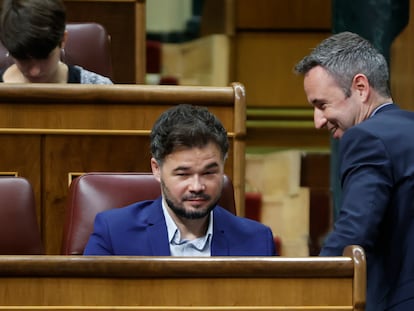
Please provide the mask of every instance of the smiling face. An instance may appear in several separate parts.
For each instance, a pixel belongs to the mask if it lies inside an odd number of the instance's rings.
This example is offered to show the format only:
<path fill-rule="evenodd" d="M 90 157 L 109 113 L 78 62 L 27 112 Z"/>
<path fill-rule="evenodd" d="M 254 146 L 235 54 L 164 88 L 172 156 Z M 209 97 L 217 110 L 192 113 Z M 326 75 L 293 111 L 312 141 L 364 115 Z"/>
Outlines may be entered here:
<path fill-rule="evenodd" d="M 224 161 L 220 150 L 216 144 L 210 142 L 205 147 L 182 148 L 177 150 L 166 156 L 161 166 L 153 157 L 151 161 L 152 170 L 156 178 L 160 181 L 163 197 L 168 206 L 174 213 L 178 217 L 182 219 L 198 219 L 207 217 L 216 204 L 221 195 L 223 184 Z"/>
<path fill-rule="evenodd" d="M 327 128 L 331 133 L 334 138 L 340 138 L 347 129 L 361 122 L 367 116 L 363 111 L 363 97 L 358 95 L 357 89 L 351 88 L 351 96 L 347 97 L 333 78 L 326 70 L 319 66 L 317 66 L 308 71 L 305 75 L 304 80 L 304 89 L 309 103 L 313 105 L 314 109 L 314 121 L 315 127 L 319 129 L 323 128 Z"/>

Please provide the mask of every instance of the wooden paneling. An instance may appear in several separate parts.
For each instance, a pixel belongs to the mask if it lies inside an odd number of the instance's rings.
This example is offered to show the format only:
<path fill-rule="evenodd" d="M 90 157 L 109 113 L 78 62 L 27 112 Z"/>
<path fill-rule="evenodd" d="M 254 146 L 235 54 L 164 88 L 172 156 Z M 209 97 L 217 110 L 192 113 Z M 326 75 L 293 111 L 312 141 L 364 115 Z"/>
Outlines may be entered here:
<path fill-rule="evenodd" d="M 329 162 L 330 136 L 328 131 L 314 129 L 313 108 L 307 101 L 303 87 L 303 77 L 294 73 L 294 66 L 318 44 L 331 34 L 332 5 L 330 0 L 295 0 L 287 1 L 265 0 L 210 0 L 205 2 L 202 21 L 202 34 L 221 33 L 227 35 L 231 41 L 230 76 L 232 80 L 242 82 L 246 88 L 247 115 L 246 122 L 247 133 L 246 144 L 248 152 L 257 153 L 271 152 L 276 150 L 293 149 L 307 151 L 306 161 L 302 162 L 303 186 L 309 188 L 310 197 L 309 253 L 315 256 L 319 253 L 322 241 L 331 226 L 330 220 L 331 212 L 331 197 L 329 183 Z M 327 152 L 326 162 L 313 163 L 314 158 L 312 152 Z M 272 187 L 278 187 L 273 180 Z M 317 183 L 323 180 L 323 186 Z"/>
<path fill-rule="evenodd" d="M 204 105 L 220 119 L 228 132 L 230 143 L 230 149 L 224 172 L 233 180 L 238 215 L 244 215 L 245 102 L 243 85 L 235 84 L 231 87 L 205 87 L 126 85 L 94 85 L 4 84 L 0 90 L 0 162 L 0 170 L 4 172 L 17 172 L 20 176 L 25 177 L 33 184 L 44 242 L 47 254 L 59 254 L 63 227 L 66 195 L 70 176 L 93 171 L 150 171 L 149 134 L 154 122 L 163 111 L 178 103 L 186 103 Z"/>
<path fill-rule="evenodd" d="M 305 0 L 283 1 L 261 0 L 255 1 L 242 0 L 234 2 L 235 17 L 234 32 L 234 81 L 242 81 L 248 93 L 247 102 L 247 107 L 307 107 L 307 103 L 303 89 L 303 77 L 295 75 L 293 71 L 295 64 L 308 54 L 311 49 L 330 34 L 331 24 L 331 4 L 329 0 Z"/>
<path fill-rule="evenodd" d="M 319 255 L 324 240 L 327 234 L 332 228 L 332 210 L 330 178 L 330 153 L 325 153 L 308 152 L 302 154 L 301 169 L 301 186 L 309 188 L 310 197 L 309 214 L 309 254 L 312 256 Z"/>
<path fill-rule="evenodd" d="M 150 168 L 149 141 L 147 137 L 126 136 L 122 135 L 109 136 L 103 135 L 98 136 L 90 135 L 46 135 L 44 145 L 44 172 L 42 175 L 44 184 L 44 188 L 48 190 L 45 194 L 42 205 L 44 209 L 43 216 L 44 242 L 49 252 L 60 249 L 64 222 L 65 208 L 69 177 L 69 173 L 82 173 L 96 171 L 151 172 Z"/>
<path fill-rule="evenodd" d="M 136 257 L 50 256 L 1 256 L 0 261 L 0 297 L 1 303 L 0 310 L 15 308 L 21 310 L 160 310 L 252 310 L 363 310 L 365 303 L 366 266 L 364 252 L 357 247 L 347 249 L 346 255 L 342 257 L 285 258 L 281 257 L 221 257 L 212 258 Z"/>
<path fill-rule="evenodd" d="M 300 0 L 284 1 L 262 0 L 255 1 L 241 0 L 212 1 L 217 9 L 219 1 L 226 14 L 222 17 L 228 22 L 222 22 L 224 31 L 232 40 L 232 51 L 230 65 L 230 76 L 232 80 L 242 82 L 246 87 L 247 119 L 247 146 L 252 148 L 269 147 L 278 149 L 289 148 L 302 149 L 329 148 L 329 135 L 325 132 L 318 131 L 313 128 L 313 116 L 309 115 L 305 118 L 297 119 L 296 109 L 312 109 L 307 102 L 303 88 L 303 77 L 294 74 L 294 66 L 320 42 L 331 34 L 331 0 Z M 253 110 L 262 108 L 267 118 L 258 117 Z M 211 8 L 207 17 L 213 16 Z M 280 110 L 285 116 L 280 120 Z M 206 3 L 207 8 L 215 6 Z M 202 22 L 208 25 L 207 21 Z"/>
<path fill-rule="evenodd" d="M 41 144 L 42 140 L 40 136 L 24 135 L 6 135 L 0 135 L 0 170 L 1 174 L 10 175 L 14 173 L 18 176 L 24 177 L 28 179 L 36 193 L 41 193 L 41 168 L 42 170 L 41 161 Z M 37 210 L 38 220 L 40 223 L 41 217 L 41 196 L 37 195 L 35 199 Z"/>
<path fill-rule="evenodd" d="M 300 148 L 303 149 L 329 149 L 330 140 L 328 131 L 324 130 L 315 129 L 313 121 L 313 109 L 309 104 L 308 107 L 295 109 L 291 108 L 251 108 L 247 110 L 247 119 L 246 123 L 247 129 L 247 138 L 246 143 L 248 147 L 258 147 L 278 149 Z"/>
<path fill-rule="evenodd" d="M 410 10 L 409 14 L 410 18 L 407 27 L 402 32 L 394 41 L 391 47 L 390 60 L 391 92 L 392 91 L 394 101 L 401 107 L 410 110 L 414 110 L 414 81 L 413 77 L 414 67 L 414 39 L 414 0 L 410 0 Z"/>
<path fill-rule="evenodd" d="M 234 35 L 237 32 L 249 31 L 253 30 L 270 31 L 278 30 L 282 31 L 309 30 L 316 31 L 331 29 L 331 15 L 332 5 L 330 0 L 292 0 L 288 1 L 260 0 L 253 1 L 249 0 L 210 0 L 204 2 L 201 24 L 201 35 L 218 34 Z"/>
<path fill-rule="evenodd" d="M 102 24 L 106 29 L 111 37 L 111 47 L 114 81 L 117 83 L 144 83 L 145 79 L 145 44 L 146 40 L 145 19 L 145 0 L 64 0 L 67 13 L 67 18 L 68 22 L 96 22 Z"/>
<path fill-rule="evenodd" d="M 246 146 L 253 149 L 262 148 L 265 150 L 292 149 L 313 150 L 311 149 L 329 150 L 330 145 L 329 134 L 327 131 L 317 130 L 309 127 L 305 128 L 297 127 L 298 128 L 290 127 L 255 127 L 251 125 L 247 127 L 247 135 Z"/>
<path fill-rule="evenodd" d="M 236 81 L 242 81 L 246 88 L 247 94 L 247 107 L 309 107 L 303 89 L 303 77 L 294 74 L 293 70 L 296 63 L 302 59 L 315 45 L 328 36 L 328 33 L 277 33 L 260 32 L 258 33 L 241 33 L 237 35 L 236 44 L 236 54 L 235 58 L 236 68 Z"/>
<path fill-rule="evenodd" d="M 294 0 L 286 1 L 264 0 L 236 0 L 236 27 L 238 30 L 243 29 L 287 29 L 292 30 L 317 29 L 329 29 L 331 26 L 331 0 Z"/>

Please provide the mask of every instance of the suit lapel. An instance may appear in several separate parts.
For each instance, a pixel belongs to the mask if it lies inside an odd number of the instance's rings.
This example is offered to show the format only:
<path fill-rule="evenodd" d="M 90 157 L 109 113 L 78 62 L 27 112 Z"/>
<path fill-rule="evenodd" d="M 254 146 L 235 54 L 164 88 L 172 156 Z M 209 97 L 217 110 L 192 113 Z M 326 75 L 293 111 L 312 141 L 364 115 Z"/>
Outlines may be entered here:
<path fill-rule="evenodd" d="M 146 231 L 150 246 L 150 250 L 153 256 L 169 256 L 171 255 L 169 247 L 168 234 L 161 204 L 161 198 L 158 198 L 152 205 L 147 207 L 148 214 Z M 213 211 L 213 216 L 214 220 L 213 225 L 213 236 L 211 248 L 211 256 L 229 256 L 230 248 L 226 234 L 226 223 L 227 217 L 217 206 Z"/>
<path fill-rule="evenodd" d="M 160 197 L 150 206 L 148 206 L 148 221 L 146 231 L 148 238 L 151 250 L 152 256 L 170 256 L 170 252 L 168 238 L 168 234 L 164 217 L 161 204 L 162 201 Z"/>
<path fill-rule="evenodd" d="M 213 211 L 213 219 L 214 217 L 213 226 L 213 237 L 211 247 L 211 256 L 229 256 L 229 245 L 228 241 L 226 237 L 226 219 L 225 214 L 221 212 L 219 208 L 215 207 Z"/>

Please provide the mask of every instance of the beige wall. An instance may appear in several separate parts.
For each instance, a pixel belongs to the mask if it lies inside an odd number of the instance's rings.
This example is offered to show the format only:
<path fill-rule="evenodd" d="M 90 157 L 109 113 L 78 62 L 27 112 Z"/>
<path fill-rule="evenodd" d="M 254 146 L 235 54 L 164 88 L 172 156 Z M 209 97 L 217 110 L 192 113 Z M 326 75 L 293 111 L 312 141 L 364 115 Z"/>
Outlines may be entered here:
<path fill-rule="evenodd" d="M 191 0 L 147 0 L 146 3 L 146 12 L 147 16 L 146 23 L 147 31 L 154 32 L 164 32 L 181 31 L 185 29 L 185 24 L 191 16 Z"/>

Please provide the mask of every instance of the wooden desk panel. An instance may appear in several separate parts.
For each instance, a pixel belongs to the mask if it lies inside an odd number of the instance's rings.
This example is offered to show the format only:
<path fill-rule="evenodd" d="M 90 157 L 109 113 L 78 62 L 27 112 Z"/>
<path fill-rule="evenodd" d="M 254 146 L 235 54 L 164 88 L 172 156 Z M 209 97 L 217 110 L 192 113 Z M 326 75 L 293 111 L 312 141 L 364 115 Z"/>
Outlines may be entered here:
<path fill-rule="evenodd" d="M 330 29 L 332 23 L 331 19 L 332 5 L 330 0 L 295 0 L 285 1 L 263 0 L 257 0 L 253 2 L 248 0 L 237 0 L 235 3 L 235 22 L 235 26 L 238 31 L 249 30 L 275 30 L 284 31 L 301 30 L 305 29 L 310 30 Z M 318 18 L 314 18 L 317 13 Z M 254 14 L 251 13 L 254 9 Z"/>
<path fill-rule="evenodd" d="M 11 176 L 19 176 L 23 177 L 30 176 L 30 182 L 35 193 L 41 193 L 41 160 L 40 156 L 41 152 L 41 137 L 30 135 L 14 135 L 0 134 L 0 175 Z M 41 204 L 41 196 L 39 195 L 35 197 L 36 208 L 37 208 L 38 221 L 40 224 L 41 218 L 41 212 L 40 208 Z"/>
<path fill-rule="evenodd" d="M 220 310 L 363 310 L 365 302 L 365 258 L 362 250 L 358 247 L 349 247 L 345 257 L 318 257 L 296 258 L 270 257 L 222 257 L 200 258 L 178 257 L 138 257 L 50 256 L 0 256 L 0 275 L 3 279 L 0 283 L 0 310 L 16 308 L 23 310 Z"/>
<path fill-rule="evenodd" d="M 242 278 L 238 277 L 213 279 L 209 278 L 134 279 L 74 278 L 37 278 L 3 279 L 4 285 L 0 285 L 0 296 L 3 304 L 7 306 L 50 306 L 51 308 L 59 306 L 75 306 L 81 310 L 98 307 L 115 310 L 119 307 L 128 307 L 137 310 L 153 308 L 157 310 L 171 310 L 181 305 L 191 310 L 197 310 L 201 307 L 207 307 L 207 310 L 218 310 L 230 308 L 238 309 L 248 307 L 266 307 L 270 310 L 281 310 L 275 306 L 293 306 L 307 310 L 305 306 L 309 307 L 317 305 L 324 306 L 336 306 L 340 310 L 352 310 L 352 281 L 345 278 L 331 278 L 321 284 L 320 280 L 301 278 L 294 280 L 263 278 Z M 4 295 L 8 291 L 14 291 L 14 295 Z M 330 307 L 324 310 L 336 310 Z M 286 307 L 282 310 L 292 310 Z"/>
<path fill-rule="evenodd" d="M 231 177 L 235 190 L 235 198 L 239 216 L 244 214 L 244 180 L 245 116 L 244 87 L 237 83 L 232 87 L 198 87 L 134 85 L 95 85 L 5 84 L 0 89 L 0 142 L 4 142 L 0 148 L 0 171 L 16 171 L 19 175 L 28 179 L 33 185 L 38 206 L 38 215 L 47 254 L 59 254 L 63 228 L 65 203 L 70 176 L 91 171 L 150 171 L 149 136 L 153 123 L 164 110 L 178 103 L 188 103 L 206 106 L 218 116 L 228 131 L 230 143 L 229 155 L 225 168 L 226 174 Z"/>

